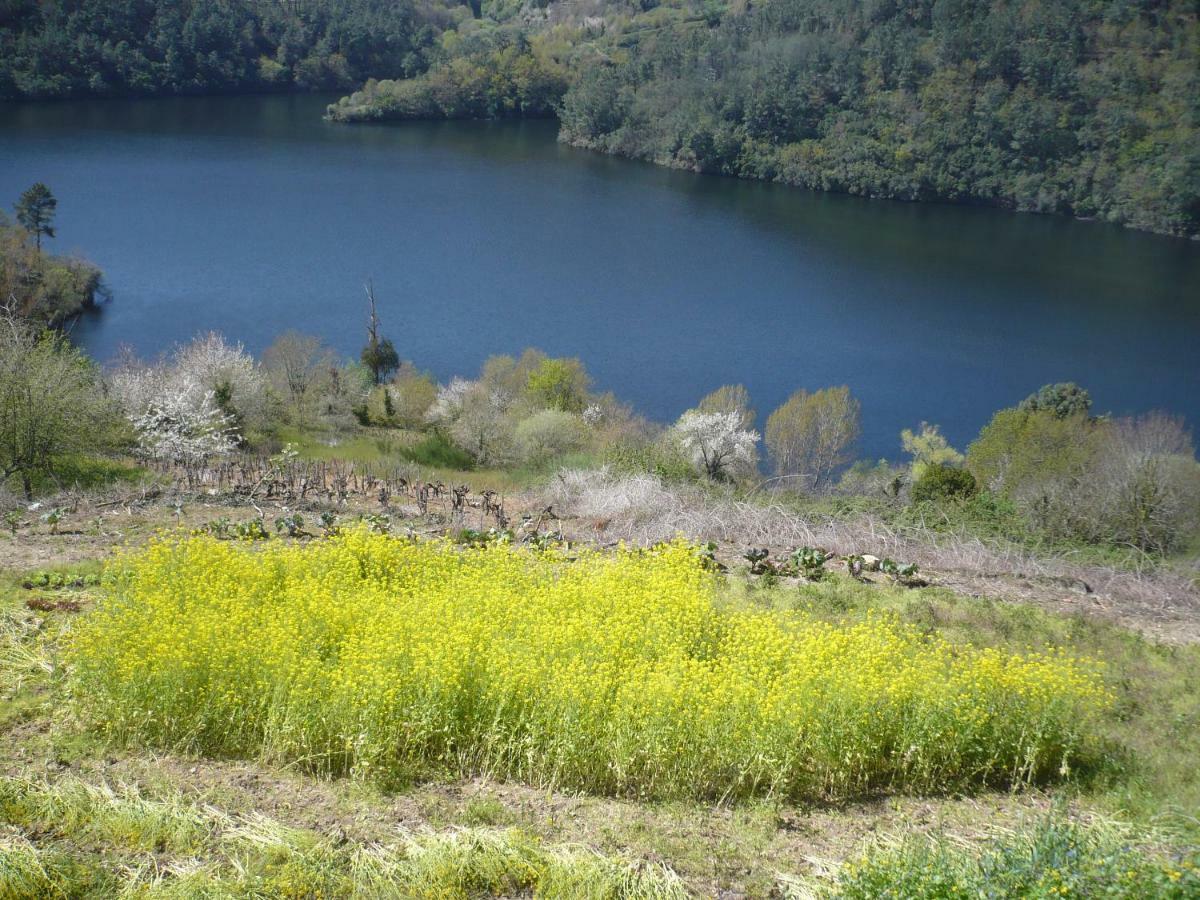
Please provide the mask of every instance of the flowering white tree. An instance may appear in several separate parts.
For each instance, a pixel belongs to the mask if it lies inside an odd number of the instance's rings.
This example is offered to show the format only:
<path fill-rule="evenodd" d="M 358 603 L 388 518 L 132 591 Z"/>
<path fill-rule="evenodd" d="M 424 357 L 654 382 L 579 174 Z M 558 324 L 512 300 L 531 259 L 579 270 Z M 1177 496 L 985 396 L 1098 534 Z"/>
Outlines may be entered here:
<path fill-rule="evenodd" d="M 197 401 L 198 392 L 194 385 L 183 385 L 178 389 L 169 391 L 151 400 L 144 411 L 129 418 L 137 432 L 141 451 L 152 458 L 181 462 L 197 462 L 212 456 L 229 453 L 237 446 L 238 436 L 231 418 L 220 410 L 213 391 L 203 392 Z"/>
<path fill-rule="evenodd" d="M 760 436 L 757 431 L 742 428 L 742 417 L 737 411 L 708 413 L 690 410 L 684 413 L 670 432 L 678 445 L 696 468 L 712 480 L 723 480 L 752 471 L 757 463 L 757 446 Z"/>
<path fill-rule="evenodd" d="M 427 412 L 426 417 L 430 423 L 439 424 L 449 424 L 458 418 L 462 411 L 466 398 L 475 386 L 475 382 L 455 376 L 448 384 L 439 386 L 435 400 Z"/>
<path fill-rule="evenodd" d="M 218 332 L 208 332 L 177 348 L 173 356 L 174 369 L 182 376 L 194 379 L 207 390 L 217 392 L 224 388 L 228 393 L 230 403 L 243 418 L 257 418 L 263 411 L 266 400 L 266 380 L 258 363 L 245 349 L 241 343 L 229 344 Z"/>
<path fill-rule="evenodd" d="M 259 366 L 240 344 L 230 345 L 218 334 L 211 332 L 175 349 L 171 356 L 149 366 L 129 358 L 110 377 L 111 390 L 137 432 L 141 451 L 149 457 L 188 461 L 228 452 L 240 443 L 239 419 L 264 415 L 265 385 Z"/>

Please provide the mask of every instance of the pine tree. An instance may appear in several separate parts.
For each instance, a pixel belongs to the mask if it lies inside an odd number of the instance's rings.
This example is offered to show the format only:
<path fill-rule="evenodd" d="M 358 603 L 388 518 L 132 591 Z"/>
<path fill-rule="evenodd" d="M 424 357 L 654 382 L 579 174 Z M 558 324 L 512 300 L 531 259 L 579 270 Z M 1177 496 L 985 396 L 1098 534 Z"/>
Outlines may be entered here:
<path fill-rule="evenodd" d="M 370 315 L 368 325 L 368 341 L 360 356 L 361 361 L 371 372 L 375 385 L 381 384 L 385 377 L 398 369 L 400 361 L 396 350 L 389 338 L 379 336 L 379 321 L 372 284 L 368 282 L 366 289 L 370 307 Z"/>
<path fill-rule="evenodd" d="M 33 185 L 22 194 L 15 207 L 15 212 L 18 222 L 28 231 L 34 235 L 37 247 L 40 250 L 42 236 L 53 238 L 55 234 L 53 221 L 57 205 L 57 201 L 50 190 L 45 184 L 38 182 Z"/>

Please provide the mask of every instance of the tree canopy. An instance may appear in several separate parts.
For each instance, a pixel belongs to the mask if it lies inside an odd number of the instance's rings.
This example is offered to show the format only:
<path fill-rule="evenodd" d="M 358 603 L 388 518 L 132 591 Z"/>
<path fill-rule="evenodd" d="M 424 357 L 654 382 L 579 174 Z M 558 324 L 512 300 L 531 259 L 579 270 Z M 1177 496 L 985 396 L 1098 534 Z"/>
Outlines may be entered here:
<path fill-rule="evenodd" d="M 60 97 L 84 95 L 185 94 L 237 90 L 346 88 L 369 77 L 408 76 L 425 70 L 430 45 L 451 19 L 444 7 L 430 5 L 419 12 L 412 0 L 307 0 L 303 3 L 184 0 L 8 0 L 0 5 L 0 97 Z"/>
<path fill-rule="evenodd" d="M 429 74 L 408 82 L 374 83 L 330 109 L 342 120 L 450 116 L 543 115 L 555 109 L 566 143 L 678 167 L 882 198 L 958 201 L 1100 219 L 1177 235 L 1200 234 L 1200 27 L 1192 0 L 1045 0 L 974 3 L 963 0 L 769 0 L 711 12 L 698 5 L 613 15 L 603 32 L 499 28 L 447 42 L 435 53 Z M 508 77 L 523 55 L 531 72 L 546 73 L 532 101 L 530 77 Z"/>
<path fill-rule="evenodd" d="M 104 390 L 98 369 L 81 351 L 71 346 L 63 336 L 51 332 L 39 333 L 12 316 L 0 316 L 0 483 L 14 477 L 19 480 L 27 497 L 32 497 L 34 479 L 43 476 L 53 477 L 64 457 L 74 453 L 95 453 L 119 445 L 126 435 L 118 407 Z"/>

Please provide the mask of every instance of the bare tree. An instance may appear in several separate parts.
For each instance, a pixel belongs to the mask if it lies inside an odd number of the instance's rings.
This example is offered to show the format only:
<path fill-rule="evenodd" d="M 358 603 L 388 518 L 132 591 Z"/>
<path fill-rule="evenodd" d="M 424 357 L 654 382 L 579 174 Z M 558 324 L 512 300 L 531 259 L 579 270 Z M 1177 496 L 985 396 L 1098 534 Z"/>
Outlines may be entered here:
<path fill-rule="evenodd" d="M 463 392 L 453 421 L 449 428 L 449 432 L 456 443 L 475 457 L 483 465 L 501 465 L 510 460 L 513 452 L 513 424 L 495 395 L 481 382 L 469 382 Z"/>
<path fill-rule="evenodd" d="M 307 418 L 320 386 L 328 376 L 329 370 L 337 365 L 331 350 L 325 347 L 318 338 L 289 331 L 275 340 L 263 354 L 263 365 L 276 389 L 287 399 L 296 421 L 303 423 Z"/>

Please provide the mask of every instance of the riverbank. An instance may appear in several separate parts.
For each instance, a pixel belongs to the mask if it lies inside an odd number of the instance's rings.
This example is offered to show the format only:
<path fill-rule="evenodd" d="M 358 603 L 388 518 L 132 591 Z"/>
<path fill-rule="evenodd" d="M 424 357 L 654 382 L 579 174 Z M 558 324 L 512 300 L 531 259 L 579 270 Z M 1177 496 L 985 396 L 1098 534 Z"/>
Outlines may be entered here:
<path fill-rule="evenodd" d="M 52 254 L 37 247 L 33 238 L 24 228 L 8 224 L 0 212 L 0 296 L 11 313 L 30 322 L 57 327 L 96 307 L 98 299 L 107 294 L 101 269 L 82 258 Z"/>
<path fill-rule="evenodd" d="M 520 29 L 496 27 L 446 52 L 425 74 L 403 81 L 373 81 L 329 109 L 330 118 L 342 122 L 439 117 L 502 117 L 554 110 L 561 124 L 560 139 L 570 145 L 696 172 L 721 174 L 872 198 L 981 204 L 1019 211 L 1065 215 L 1181 237 L 1200 237 L 1200 179 L 1191 161 L 1200 34 L 1194 10 L 1178 0 L 1165 15 L 1122 15 L 1120 24 L 1084 3 L 1068 3 L 1044 22 L 1039 12 L 1026 21 L 987 6 L 973 7 L 951 22 L 891 9 L 874 14 L 850 2 L 798 14 L 783 2 L 690 16 L 686 6 L 630 19 L 617 15 L 591 22 Z M 1113 127 L 1112 110 L 1129 108 L 1128 126 Z M 1045 69 L 1015 65 L 1015 58 L 1045 59 Z M 1146 53 L 1150 44 L 1172 48 L 1164 53 Z"/>
<path fill-rule="evenodd" d="M 397 349 L 441 380 L 476 371 L 485 358 L 533 346 L 585 360 L 600 392 L 611 391 L 654 421 L 669 422 L 720 383 L 743 382 L 763 410 L 778 407 L 795 388 L 847 384 L 863 404 L 862 457 L 895 458 L 900 430 L 926 418 L 961 448 L 977 434 L 988 414 L 1047 382 L 1071 378 L 1089 387 L 1100 410 L 1123 416 L 1155 407 L 1200 422 L 1200 375 L 1189 338 L 1200 326 L 1192 286 L 1200 282 L 1198 245 L 1104 225 L 935 203 L 889 203 L 729 178 L 704 177 L 563 147 L 550 120 L 338 126 L 320 120 L 331 98 L 307 94 L 242 97 L 54 102 L 0 108 L 0 195 L 14 199 L 34 181 L 45 180 L 60 199 L 58 248 L 77 248 L 102 265 L 116 302 L 75 325 L 72 338 L 100 363 L 113 362 L 125 344 L 149 359 L 212 328 L 260 353 L 288 325 L 322 336 L 341 358 L 361 348 L 362 283 L 373 278 L 384 324 L 395 323 Z"/>

